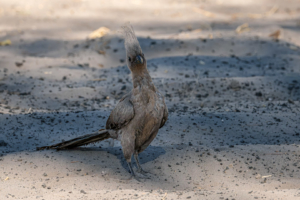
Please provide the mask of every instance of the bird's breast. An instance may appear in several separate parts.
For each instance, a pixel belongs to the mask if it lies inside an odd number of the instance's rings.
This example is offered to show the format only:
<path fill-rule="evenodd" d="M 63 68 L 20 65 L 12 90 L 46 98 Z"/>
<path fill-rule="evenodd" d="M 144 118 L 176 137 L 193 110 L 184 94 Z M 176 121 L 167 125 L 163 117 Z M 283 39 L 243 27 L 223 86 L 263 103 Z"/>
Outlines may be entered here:
<path fill-rule="evenodd" d="M 150 120 L 150 119 L 155 121 L 157 120 L 161 120 L 162 118 L 164 107 L 164 101 L 162 96 L 159 92 L 151 90 L 142 90 L 144 91 L 140 91 L 133 96 L 133 102 L 135 113 L 140 116 L 143 116 L 145 119 Z"/>

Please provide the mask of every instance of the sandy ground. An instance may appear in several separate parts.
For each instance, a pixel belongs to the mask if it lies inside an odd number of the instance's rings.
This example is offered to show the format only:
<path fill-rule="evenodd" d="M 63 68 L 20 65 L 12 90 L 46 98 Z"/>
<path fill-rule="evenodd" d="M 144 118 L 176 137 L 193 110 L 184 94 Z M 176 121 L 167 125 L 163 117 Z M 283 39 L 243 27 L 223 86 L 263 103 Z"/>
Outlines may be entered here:
<path fill-rule="evenodd" d="M 300 102 L 300 36 L 300 0 L 270 1 L 231 0 L 173 1 L 169 0 L 148 2 L 139 0 L 125 1 L 75 0 L 28 1 L 0 0 L 0 42 L 10 39 L 11 45 L 0 47 L 0 199 L 43 199 L 47 200 L 100 199 L 236 199 L 300 199 Z M 130 72 L 125 65 L 125 52 L 122 38 L 117 33 L 121 25 L 129 21 L 133 25 L 148 62 L 148 67 L 155 84 L 164 95 L 170 112 L 169 119 L 154 141 L 140 156 L 144 169 L 152 173 L 151 178 L 140 181 L 123 179 L 129 178 L 128 169 L 122 155 L 120 144 L 116 142 L 113 148 L 108 141 L 68 151 L 35 151 L 36 147 L 53 144 L 103 128 L 110 112 L 120 98 L 132 88 Z M 87 39 L 90 33 L 102 26 L 110 29 L 111 33 L 101 38 Z M 268 36 L 279 30 L 273 37 Z"/>

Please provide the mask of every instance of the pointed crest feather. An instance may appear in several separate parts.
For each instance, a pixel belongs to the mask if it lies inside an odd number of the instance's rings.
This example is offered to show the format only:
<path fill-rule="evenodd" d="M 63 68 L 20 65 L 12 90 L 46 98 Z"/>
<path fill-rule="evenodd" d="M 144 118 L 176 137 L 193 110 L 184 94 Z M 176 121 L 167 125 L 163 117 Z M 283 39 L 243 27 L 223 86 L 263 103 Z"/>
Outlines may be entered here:
<path fill-rule="evenodd" d="M 142 53 L 142 50 L 137 39 L 134 31 L 132 25 L 131 27 L 130 23 L 126 23 L 122 28 L 123 29 L 122 34 L 125 40 L 125 47 L 127 54 L 134 55 L 132 54 Z"/>

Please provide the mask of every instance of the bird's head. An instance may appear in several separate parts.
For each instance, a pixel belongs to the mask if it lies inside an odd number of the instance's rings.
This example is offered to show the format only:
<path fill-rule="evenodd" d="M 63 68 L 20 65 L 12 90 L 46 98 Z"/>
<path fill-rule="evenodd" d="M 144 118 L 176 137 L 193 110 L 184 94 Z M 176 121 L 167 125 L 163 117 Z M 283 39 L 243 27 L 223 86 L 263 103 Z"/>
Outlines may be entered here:
<path fill-rule="evenodd" d="M 125 41 L 125 45 L 127 61 L 127 64 L 130 70 L 133 71 L 145 68 L 146 66 L 146 60 L 143 53 L 138 41 L 135 35 L 133 28 L 130 24 L 127 24 L 121 28 L 123 28 L 123 33 Z"/>

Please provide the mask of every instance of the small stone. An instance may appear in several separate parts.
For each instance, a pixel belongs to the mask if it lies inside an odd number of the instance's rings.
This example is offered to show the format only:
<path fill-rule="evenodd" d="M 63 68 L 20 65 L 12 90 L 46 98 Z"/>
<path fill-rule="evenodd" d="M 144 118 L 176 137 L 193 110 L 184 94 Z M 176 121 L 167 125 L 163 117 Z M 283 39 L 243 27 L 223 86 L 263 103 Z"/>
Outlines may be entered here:
<path fill-rule="evenodd" d="M 9 144 L 4 141 L 5 140 L 0 140 L 0 147 L 3 146 L 7 146 Z"/>
<path fill-rule="evenodd" d="M 126 90 L 126 85 L 123 85 L 121 89 L 122 90 Z"/>
<path fill-rule="evenodd" d="M 18 67 L 20 67 L 24 64 L 21 62 L 15 62 L 15 65 Z"/>
<path fill-rule="evenodd" d="M 288 101 L 290 104 L 294 104 L 294 101 L 290 99 L 288 99 Z"/>
<path fill-rule="evenodd" d="M 262 92 L 256 92 L 255 95 L 259 97 L 263 96 L 262 95 Z"/>
<path fill-rule="evenodd" d="M 241 87 L 239 82 L 235 80 L 232 80 L 230 84 L 229 83 L 229 88 L 235 90 L 239 90 Z"/>

